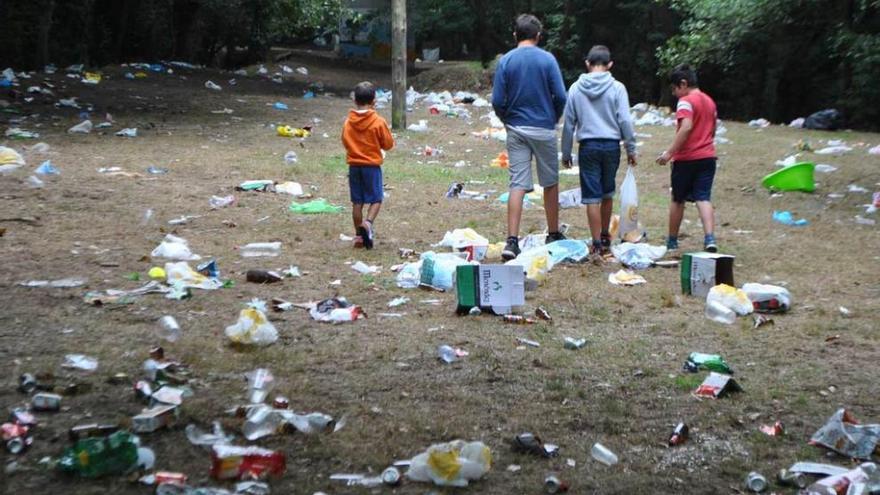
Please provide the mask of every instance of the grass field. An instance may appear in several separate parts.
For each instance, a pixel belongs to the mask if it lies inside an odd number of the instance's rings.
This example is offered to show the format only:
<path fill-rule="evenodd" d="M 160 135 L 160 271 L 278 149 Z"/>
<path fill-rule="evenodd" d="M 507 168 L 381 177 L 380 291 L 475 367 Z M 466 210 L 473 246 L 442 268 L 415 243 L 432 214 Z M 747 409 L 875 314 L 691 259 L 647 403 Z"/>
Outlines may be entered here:
<path fill-rule="evenodd" d="M 70 479 L 46 468 L 39 460 L 58 456 L 67 445 L 66 430 L 77 423 L 126 421 L 142 409 L 129 384 L 111 385 L 106 379 L 119 371 L 138 379 L 149 349 L 156 344 L 191 367 L 194 396 L 185 400 L 178 427 L 141 437 L 156 452 L 158 469 L 185 472 L 193 485 L 231 486 L 209 480 L 210 453 L 187 442 L 183 426 L 221 421 L 241 445 L 240 422 L 224 411 L 246 401 L 245 373 L 257 367 L 270 367 L 293 409 L 347 417 L 347 425 L 337 433 L 317 436 L 277 435 L 255 443 L 287 453 L 286 476 L 271 483 L 273 493 L 362 493 L 328 479 L 333 472 L 379 472 L 395 460 L 410 458 L 433 443 L 455 439 L 482 440 L 493 450 L 492 472 L 465 491 L 496 494 L 539 493 L 545 475 L 554 472 L 571 483 L 573 493 L 714 493 L 740 490 L 746 474 L 754 469 L 768 476 L 800 459 L 849 465 L 806 442 L 838 407 L 847 407 L 864 422 L 880 422 L 877 388 L 878 247 L 877 227 L 854 223 L 871 194 L 847 192 L 851 183 L 878 190 L 880 158 L 866 153 L 880 135 L 854 132 L 825 133 L 776 127 L 759 130 L 728 121 L 730 144 L 720 145 L 714 198 L 721 251 L 736 256 L 735 281 L 783 284 L 794 294 L 793 311 L 756 330 L 746 318 L 726 327 L 703 317 L 704 301 L 679 294 L 678 270 L 655 268 L 643 272 L 647 285 L 615 288 L 606 279 L 619 265 L 558 265 L 544 286 L 528 294 L 526 311 L 542 305 L 554 316 L 553 324 L 507 325 L 494 316 L 456 317 L 454 294 L 400 290 L 389 267 L 399 263 L 398 247 L 427 251 L 450 229 L 469 226 L 493 241 L 504 240 L 505 207 L 498 202 L 443 199 L 450 182 L 478 181 L 467 189 L 505 191 L 507 172 L 487 166 L 504 145 L 469 136 L 488 124 L 430 115 L 421 103 L 408 118 L 429 120 L 428 133 L 398 132 L 384 169 L 389 196 L 377 223 L 377 249 L 355 251 L 339 234 L 352 235 L 349 212 L 301 217 L 288 212 L 289 196 L 232 190 L 245 179 L 296 180 L 333 204 L 348 205 L 346 169 L 339 133 L 349 105 L 346 88 L 359 79 L 379 75 L 317 68 L 311 72 L 338 95 L 300 99 L 303 78 L 280 85 L 248 77 L 229 87 L 229 74 L 195 71 L 128 81 L 113 67 L 109 79 L 92 88 L 55 74 L 56 95 L 95 104 L 97 120 L 110 111 L 120 127 L 138 127 L 138 138 L 113 137 L 112 132 L 70 136 L 64 131 L 77 122 L 75 109 L 54 109 L 52 98 L 11 102 L 28 116 L 20 127 L 39 131 L 52 150 L 46 155 L 25 151 L 33 142 L 5 141 L 23 151 L 30 171 L 47 158 L 62 171 L 40 190 L 25 187 L 26 172 L 0 177 L 2 218 L 39 217 L 36 224 L 2 220 L 0 243 L 0 406 L 6 411 L 29 400 L 15 390 L 19 373 L 53 373 L 57 384 L 88 383 L 92 390 L 65 398 L 61 413 L 40 413 L 33 447 L 22 457 L 3 456 L 18 465 L 2 484 L 6 493 L 149 493 L 153 490 L 116 475 L 98 480 Z M 85 291 L 142 286 L 150 267 L 164 263 L 147 257 L 168 231 L 185 238 L 197 254 L 216 259 L 223 277 L 236 285 L 176 302 L 149 294 L 122 308 L 93 307 L 82 302 Z M 281 337 L 273 346 L 257 349 L 233 349 L 222 332 L 252 298 L 310 301 L 339 294 L 364 307 L 370 318 L 338 326 L 316 324 L 305 311 L 269 314 Z M 802 138 L 821 148 L 823 140 L 843 139 L 857 147 L 845 156 L 802 155 L 839 168 L 831 174 L 817 174 L 817 192 L 769 195 L 758 183 Z M 637 168 L 641 219 L 654 245 L 665 236 L 669 172 L 651 161 L 673 137 L 670 127 L 643 127 L 642 163 Z M 746 392 L 715 401 L 697 400 L 690 394 L 704 376 L 681 372 L 682 363 L 691 351 L 721 353 Z M 561 457 L 545 459 L 512 452 L 508 440 L 526 430 L 561 446 Z M 278 269 L 297 264 L 305 276 L 269 286 L 246 283 L 243 273 L 252 268 Z M 241 258 L 235 247 L 264 240 L 284 243 L 279 258 Z M 62 369 L 64 354 L 81 353 L 99 358 L 100 368 L 90 375 Z M 86 277 L 87 285 L 73 289 L 25 288 L 21 280 Z M 155 335 L 158 317 L 174 315 L 184 331 L 178 343 L 161 342 Z M 687 209 L 682 251 L 699 250 L 702 238 L 696 211 Z M 315 125 L 313 136 L 301 142 L 275 136 L 273 124 Z M 598 441 L 618 453 L 621 463 L 609 469 L 590 459 L 589 450 Z M 465 348 L 471 355 L 449 366 L 439 362 L 434 351 L 443 343 Z M 666 448 L 666 438 L 679 420 L 691 425 L 691 439 L 681 447 Z M 579 209 L 561 213 L 575 238 L 587 236 L 585 213 Z M 811 222 L 801 229 L 772 223 L 773 210 L 789 210 Z M 544 231 L 543 209 L 526 209 L 522 233 Z M 231 193 L 239 199 L 235 207 L 210 211 L 208 198 Z M 345 263 L 358 260 L 383 267 L 379 275 L 361 276 Z M 771 439 L 758 431 L 759 425 L 783 421 L 787 434 Z M 375 492 L 426 493 L 434 487 L 407 483 Z M 579 352 L 562 349 L 564 336 L 585 337 L 589 343 Z M 141 177 L 109 177 L 95 171 L 115 165 Z M 417 155 L 426 144 L 444 149 L 437 159 Z M 405 306 L 388 310 L 387 302 L 401 294 L 412 298 Z M 516 336 L 538 340 L 540 348 L 518 348 Z M 289 149 L 298 152 L 299 163 L 288 167 L 282 157 Z M 184 226 L 166 222 L 181 215 L 201 215 Z M 146 175 L 149 165 L 169 168 L 167 175 Z M 209 77 L 224 87 L 216 93 L 202 87 Z M 577 187 L 577 177 L 563 175 L 562 189 Z M 269 107 L 276 100 L 290 104 L 287 113 Z M 154 223 L 141 225 L 146 209 L 154 210 Z M 399 319 L 378 316 L 391 311 L 404 313 Z M 136 271 L 142 282 L 125 278 Z M 233 114 L 210 113 L 227 107 Z"/>

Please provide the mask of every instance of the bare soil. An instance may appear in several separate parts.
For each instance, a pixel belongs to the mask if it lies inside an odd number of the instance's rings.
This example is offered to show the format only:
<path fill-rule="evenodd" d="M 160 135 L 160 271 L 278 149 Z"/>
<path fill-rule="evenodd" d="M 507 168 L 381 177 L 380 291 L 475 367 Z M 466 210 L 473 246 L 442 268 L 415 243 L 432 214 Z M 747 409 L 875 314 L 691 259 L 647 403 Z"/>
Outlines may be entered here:
<path fill-rule="evenodd" d="M 245 179 L 296 180 L 336 205 L 348 205 L 346 166 L 338 135 L 349 106 L 346 89 L 364 78 L 387 84 L 387 74 L 351 67 L 314 64 L 308 77 L 294 74 L 280 85 L 256 76 L 241 77 L 205 70 L 178 70 L 133 81 L 122 78 L 125 68 L 107 68 L 102 84 L 88 87 L 61 74 L 35 77 L 55 83 L 55 97 L 7 98 L 25 117 L 20 127 L 40 132 L 50 154 L 27 151 L 36 141 L 2 141 L 24 153 L 28 170 L 0 178 L 0 287 L 0 409 L 7 411 L 29 400 L 15 389 L 20 373 L 52 373 L 56 384 L 83 383 L 92 389 L 65 397 L 61 413 L 40 413 L 33 447 L 22 456 L 0 455 L 17 466 L 3 477 L 3 493 L 150 493 L 154 490 L 117 475 L 90 481 L 63 476 L 40 462 L 66 449 L 68 427 L 87 422 L 126 422 L 142 409 L 129 384 L 112 385 L 106 379 L 120 371 L 137 380 L 150 347 L 158 345 L 192 369 L 194 396 L 185 400 L 178 427 L 140 437 L 157 455 L 156 469 L 185 472 L 193 485 L 232 486 L 209 479 L 210 453 L 187 442 L 183 429 L 190 422 L 206 427 L 218 419 L 243 443 L 239 421 L 224 411 L 246 401 L 245 373 L 257 367 L 270 367 L 293 409 L 348 417 L 346 427 L 329 436 L 277 435 L 255 443 L 287 454 L 287 474 L 271 482 L 273 493 L 362 493 L 327 479 L 335 472 L 379 472 L 395 460 L 410 458 L 433 443 L 459 438 L 486 442 L 495 456 L 491 473 L 465 490 L 436 489 L 436 493 L 539 493 L 545 475 L 555 471 L 579 493 L 711 493 L 740 491 L 747 472 L 757 470 L 769 477 L 796 460 L 852 463 L 806 444 L 810 436 L 837 408 L 847 407 L 864 422 L 880 422 L 877 388 L 878 247 L 877 227 L 853 222 L 871 195 L 848 192 L 850 183 L 876 190 L 880 181 L 880 158 L 866 153 L 880 135 L 854 132 L 823 133 L 776 127 L 759 130 L 727 122 L 731 144 L 722 145 L 714 193 L 721 251 L 736 255 L 735 280 L 785 284 L 794 296 L 794 310 L 755 330 L 747 317 L 728 327 L 703 317 L 704 301 L 681 295 L 677 269 L 645 270 L 646 285 L 626 288 L 609 285 L 606 277 L 620 265 L 559 265 L 546 283 L 527 297 L 527 311 L 543 305 L 554 317 L 553 324 L 507 325 L 494 316 L 456 317 L 454 294 L 398 289 L 390 266 L 399 263 L 398 247 L 426 251 L 450 229 L 469 226 L 494 241 L 504 240 L 505 207 L 496 201 L 446 200 L 442 196 L 452 181 L 475 181 L 467 189 L 505 191 L 506 171 L 488 167 L 504 145 L 470 136 L 486 126 L 485 109 L 472 109 L 475 121 L 430 115 L 424 105 L 417 105 L 409 120 L 428 119 L 428 133 L 398 132 L 384 169 L 389 197 L 377 222 L 377 249 L 355 251 L 339 234 L 353 235 L 349 213 L 303 216 L 288 212 L 289 196 L 232 190 Z M 195 292 L 191 300 L 175 301 L 151 294 L 119 307 L 92 307 L 83 302 L 85 292 L 142 286 L 150 268 L 165 263 L 148 255 L 169 231 L 187 239 L 196 253 L 217 260 L 223 278 L 235 281 L 233 288 Z M 281 337 L 273 346 L 257 349 L 231 348 L 222 332 L 252 298 L 314 301 L 337 294 L 365 307 L 370 318 L 337 326 L 314 323 L 304 311 L 269 314 Z M 857 147 L 844 157 L 803 156 L 840 167 L 835 173 L 817 175 L 817 192 L 770 195 L 758 183 L 803 138 L 820 148 L 824 139 L 843 139 Z M 646 127 L 638 173 L 641 218 L 653 244 L 661 243 L 666 229 L 669 171 L 650 162 L 672 138 L 671 128 Z M 696 399 L 690 394 L 703 377 L 682 372 L 681 364 L 692 350 L 723 354 L 746 392 L 714 401 Z M 111 112 L 117 125 L 88 135 L 67 135 L 80 110 L 52 106 L 58 98 L 72 96 L 94 107 L 94 122 Z M 561 457 L 545 459 L 512 452 L 508 440 L 526 430 L 561 446 Z M 246 283 L 244 273 L 253 268 L 278 269 L 297 264 L 305 276 L 269 286 Z M 235 247 L 258 241 L 282 241 L 279 258 L 242 259 Z M 28 189 L 23 180 L 46 158 L 62 171 L 41 189 Z M 100 359 L 99 369 L 90 375 L 60 367 L 67 353 L 83 353 Z M 176 316 L 184 332 L 178 343 L 163 342 L 154 334 L 159 317 Z M 84 277 L 87 285 L 72 289 L 26 288 L 19 281 Z M 701 230 L 694 208 L 687 210 L 683 251 L 700 250 Z M 300 142 L 275 136 L 274 124 L 314 125 L 314 135 Z M 618 453 L 621 463 L 609 469 L 590 459 L 589 450 L 598 441 Z M 465 348 L 471 354 L 450 366 L 439 362 L 434 351 L 443 343 Z M 679 420 L 691 425 L 691 439 L 682 447 L 666 448 L 668 434 Z M 772 223 L 773 210 L 789 210 L 812 223 L 799 229 Z M 561 212 L 576 238 L 587 236 L 585 213 L 579 209 Z M 523 233 L 543 231 L 543 210 L 537 206 L 524 212 Z M 370 492 L 424 493 L 435 488 L 411 482 Z M 239 199 L 235 207 L 210 211 L 208 198 L 231 193 Z M 345 263 L 358 260 L 383 267 L 379 275 L 361 276 Z M 783 421 L 787 434 L 771 439 L 758 431 L 759 425 Z M 320 80 L 331 94 L 303 100 L 305 86 Z M 579 352 L 562 349 L 565 335 L 589 339 Z M 114 165 L 140 177 L 106 176 L 96 170 Z M 425 144 L 444 149 L 440 158 L 419 156 Z M 121 127 L 138 127 L 136 139 L 113 136 Z M 518 348 L 517 336 L 538 340 L 541 348 Z M 298 152 L 299 163 L 288 167 L 282 157 L 289 149 Z M 166 223 L 181 215 L 201 215 L 183 226 Z M 390 310 L 387 302 L 404 294 L 410 303 Z M 577 176 L 562 176 L 562 189 L 577 187 Z M 170 169 L 167 175 L 147 175 L 149 165 Z M 153 209 L 155 222 L 141 225 L 146 209 Z M 223 86 L 222 92 L 203 88 L 208 79 Z M 289 104 L 289 112 L 271 108 L 276 100 Z M 8 219 L 38 216 L 33 224 Z"/>

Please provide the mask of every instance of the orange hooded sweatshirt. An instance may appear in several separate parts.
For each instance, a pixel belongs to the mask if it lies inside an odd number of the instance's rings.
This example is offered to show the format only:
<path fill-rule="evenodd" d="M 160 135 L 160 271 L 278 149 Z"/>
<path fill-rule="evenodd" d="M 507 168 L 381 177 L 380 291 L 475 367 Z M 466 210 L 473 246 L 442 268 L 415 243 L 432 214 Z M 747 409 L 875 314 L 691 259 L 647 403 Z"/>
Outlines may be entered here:
<path fill-rule="evenodd" d="M 351 110 L 345 122 L 342 133 L 342 141 L 347 152 L 347 163 L 352 166 L 381 166 L 383 162 L 381 150 L 389 150 L 393 148 L 394 142 L 385 120 L 371 108 L 365 112 L 359 112 L 355 110 Z"/>

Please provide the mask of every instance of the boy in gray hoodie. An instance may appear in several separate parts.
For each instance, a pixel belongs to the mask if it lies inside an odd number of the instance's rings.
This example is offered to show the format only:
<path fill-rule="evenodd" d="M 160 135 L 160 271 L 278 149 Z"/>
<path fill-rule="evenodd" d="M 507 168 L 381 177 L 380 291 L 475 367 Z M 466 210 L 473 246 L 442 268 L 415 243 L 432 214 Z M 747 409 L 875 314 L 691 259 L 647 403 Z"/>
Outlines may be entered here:
<path fill-rule="evenodd" d="M 586 205 L 587 217 L 592 239 L 591 254 L 607 254 L 610 250 L 611 239 L 609 228 L 611 218 L 616 175 L 620 160 L 620 141 L 624 140 L 629 166 L 637 165 L 636 145 L 627 91 L 624 85 L 614 79 L 610 72 L 613 64 L 609 49 L 601 44 L 592 47 L 586 58 L 587 73 L 583 75 L 570 87 L 564 113 L 564 125 L 562 141 L 562 162 L 566 168 L 571 167 L 573 135 L 579 143 L 579 160 L 582 203 Z"/>

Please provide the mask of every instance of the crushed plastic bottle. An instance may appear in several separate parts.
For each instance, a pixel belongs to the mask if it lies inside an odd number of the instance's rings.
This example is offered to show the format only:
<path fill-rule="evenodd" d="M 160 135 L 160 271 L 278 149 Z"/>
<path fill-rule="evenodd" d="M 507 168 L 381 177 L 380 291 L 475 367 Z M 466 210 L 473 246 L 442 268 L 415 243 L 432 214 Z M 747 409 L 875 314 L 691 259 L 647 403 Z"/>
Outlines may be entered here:
<path fill-rule="evenodd" d="M 275 383 L 274 377 L 269 369 L 259 368 L 246 374 L 248 381 L 249 401 L 253 404 L 258 404 L 263 403 L 274 387 Z"/>
<path fill-rule="evenodd" d="M 181 330 L 179 325 L 174 317 L 167 315 L 159 318 L 159 329 L 156 331 L 159 337 L 170 342 L 176 342 L 179 338 L 181 334 Z"/>
<path fill-rule="evenodd" d="M 611 466 L 618 463 L 618 457 L 610 449 L 599 443 L 595 443 L 591 450 L 591 456 L 599 462 L 607 466 Z"/>
<path fill-rule="evenodd" d="M 281 242 L 262 242 L 260 243 L 251 243 L 240 247 L 240 253 L 242 257 L 274 257 L 279 255 L 281 250 Z"/>

